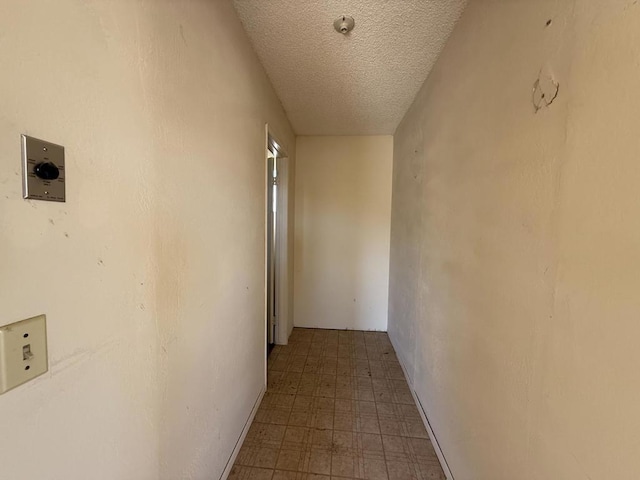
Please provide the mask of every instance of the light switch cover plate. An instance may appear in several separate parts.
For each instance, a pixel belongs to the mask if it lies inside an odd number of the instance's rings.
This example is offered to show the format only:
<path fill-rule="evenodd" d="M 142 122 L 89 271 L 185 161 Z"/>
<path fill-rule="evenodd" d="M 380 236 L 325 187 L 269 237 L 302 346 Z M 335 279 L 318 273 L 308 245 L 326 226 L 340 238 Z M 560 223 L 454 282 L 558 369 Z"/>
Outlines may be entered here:
<path fill-rule="evenodd" d="M 46 315 L 41 315 L 1 327 L 0 328 L 0 395 L 44 373 L 48 370 L 46 331 Z"/>

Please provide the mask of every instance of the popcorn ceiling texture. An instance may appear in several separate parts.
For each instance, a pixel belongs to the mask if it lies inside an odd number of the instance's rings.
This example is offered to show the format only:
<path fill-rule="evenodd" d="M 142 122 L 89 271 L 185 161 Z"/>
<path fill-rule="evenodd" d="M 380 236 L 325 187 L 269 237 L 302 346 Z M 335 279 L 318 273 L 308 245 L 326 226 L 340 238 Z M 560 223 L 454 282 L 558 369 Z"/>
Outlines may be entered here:
<path fill-rule="evenodd" d="M 297 135 L 362 135 L 393 134 L 396 128 L 431 69 L 465 5 L 465 0 L 406 0 L 401 1 L 361 0 L 342 1 L 258 0 L 233 0 L 242 22 L 283 104 Z M 337 33 L 333 27 L 333 20 L 343 14 L 354 16 L 356 27 L 347 37 Z"/>

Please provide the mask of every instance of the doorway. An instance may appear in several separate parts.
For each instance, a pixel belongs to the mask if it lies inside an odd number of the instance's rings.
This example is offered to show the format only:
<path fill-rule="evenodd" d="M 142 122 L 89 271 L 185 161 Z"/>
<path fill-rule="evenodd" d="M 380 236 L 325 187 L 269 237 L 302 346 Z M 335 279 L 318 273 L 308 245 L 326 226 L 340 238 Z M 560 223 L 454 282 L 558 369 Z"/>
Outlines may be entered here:
<path fill-rule="evenodd" d="M 288 212 L 289 194 L 288 157 L 278 142 L 267 130 L 266 217 L 266 330 L 267 356 L 276 344 L 287 344 L 289 329 L 289 285 Z"/>

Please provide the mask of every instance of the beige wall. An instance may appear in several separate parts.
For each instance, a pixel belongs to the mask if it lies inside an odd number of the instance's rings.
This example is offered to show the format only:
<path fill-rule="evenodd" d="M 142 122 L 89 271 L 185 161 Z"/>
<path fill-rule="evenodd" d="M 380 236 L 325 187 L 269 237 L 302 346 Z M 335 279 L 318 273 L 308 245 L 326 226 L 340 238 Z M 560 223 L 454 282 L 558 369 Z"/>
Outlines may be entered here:
<path fill-rule="evenodd" d="M 264 383 L 264 255 L 265 121 L 290 153 L 295 149 L 294 137 L 282 109 L 229 4 L 225 1 L 11 1 L 0 3 L 0 325 L 41 313 L 48 314 L 50 371 L 42 377 L 0 397 L 0 477 L 8 479 L 210 479 L 219 478 Z M 65 145 L 67 158 L 67 202 L 60 204 L 21 199 L 20 134 L 25 133 Z"/>
<path fill-rule="evenodd" d="M 324 137 L 320 136 L 310 137 L 297 137 L 296 158 L 296 202 L 294 280 L 294 322 L 296 326 L 340 329 L 387 330 L 390 210 L 393 137 L 389 136 Z"/>
<path fill-rule="evenodd" d="M 640 316 L 640 158 L 640 88 L 640 6 L 628 1 L 471 1 L 436 66 L 395 134 L 389 330 L 432 425 L 456 480 L 636 479 L 640 470 L 640 389 L 638 383 Z M 533 84 L 541 69 L 552 72 L 560 86 L 559 95 L 550 107 L 535 113 L 531 101 Z"/>

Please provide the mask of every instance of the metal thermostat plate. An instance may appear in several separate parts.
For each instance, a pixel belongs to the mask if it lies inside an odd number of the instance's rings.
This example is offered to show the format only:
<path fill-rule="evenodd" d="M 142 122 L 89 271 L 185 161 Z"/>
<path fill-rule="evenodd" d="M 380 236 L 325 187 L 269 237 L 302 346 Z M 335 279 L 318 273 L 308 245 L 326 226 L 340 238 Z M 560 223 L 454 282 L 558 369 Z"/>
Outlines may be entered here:
<path fill-rule="evenodd" d="M 64 147 L 25 135 L 21 135 L 22 151 L 23 189 L 23 198 L 30 199 L 63 202 L 65 201 L 65 158 Z M 36 174 L 36 167 L 46 164 L 48 166 L 55 165 L 58 170 L 58 176 L 54 179 L 43 179 Z"/>

